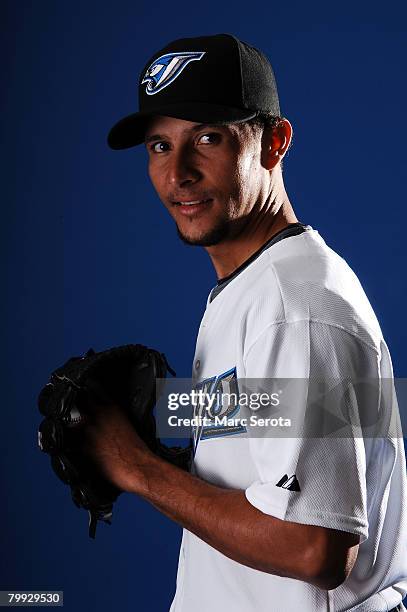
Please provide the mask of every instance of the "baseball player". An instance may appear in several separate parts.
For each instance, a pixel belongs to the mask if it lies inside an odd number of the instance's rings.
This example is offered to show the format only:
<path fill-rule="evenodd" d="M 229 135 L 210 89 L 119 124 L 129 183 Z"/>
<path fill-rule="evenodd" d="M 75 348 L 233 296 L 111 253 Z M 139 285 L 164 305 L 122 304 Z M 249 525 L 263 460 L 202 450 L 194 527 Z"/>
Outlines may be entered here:
<path fill-rule="evenodd" d="M 375 435 L 366 435 L 361 424 L 367 413 L 369 422 L 380 413 L 397 420 L 397 405 L 385 382 L 393 378 L 390 355 L 374 313 L 356 275 L 313 228 L 298 221 L 284 187 L 281 162 L 291 143 L 292 126 L 281 114 L 272 66 L 262 52 L 228 34 L 175 40 L 148 60 L 139 80 L 140 111 L 120 120 L 109 133 L 109 145 L 116 150 L 146 143 L 150 177 L 159 197 L 175 221 L 179 237 L 188 244 L 206 247 L 219 281 L 210 294 L 198 335 L 193 366 L 194 386 L 204 390 L 239 389 L 241 379 L 300 381 L 291 399 L 299 435 L 274 432 L 272 423 L 258 434 L 237 418 L 220 421 L 218 416 L 238 417 L 243 415 L 243 406 L 218 403 L 194 432 L 195 450 L 193 473 L 184 472 L 152 454 L 121 415 L 114 411 L 98 423 L 90 437 L 92 451 L 107 477 L 121 489 L 140 495 L 184 527 L 173 612 L 237 612 L 340 611 L 377 612 L 403 609 L 401 602 L 407 591 L 407 485 L 403 439 L 392 426 Z M 367 390 L 365 385 L 351 384 L 342 398 L 347 414 L 352 416 L 351 433 L 341 436 L 313 436 L 312 421 L 326 421 L 304 381 L 361 380 L 383 381 Z M 337 408 L 331 386 L 321 399 L 332 410 Z"/>

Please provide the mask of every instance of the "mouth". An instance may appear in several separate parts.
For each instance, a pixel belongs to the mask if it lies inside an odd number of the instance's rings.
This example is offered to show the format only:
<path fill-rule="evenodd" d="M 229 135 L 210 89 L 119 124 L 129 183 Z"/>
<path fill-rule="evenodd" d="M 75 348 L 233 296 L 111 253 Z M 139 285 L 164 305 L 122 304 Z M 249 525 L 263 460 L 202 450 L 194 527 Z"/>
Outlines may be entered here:
<path fill-rule="evenodd" d="M 194 200 L 176 201 L 172 204 L 179 209 L 180 213 L 189 216 L 191 216 L 204 210 L 211 204 L 213 200 L 212 198 L 198 200 Z"/>
<path fill-rule="evenodd" d="M 177 201 L 172 203 L 176 206 L 188 206 L 186 207 L 196 206 L 208 203 L 212 200 L 209 198 L 209 199 L 199 200 L 181 201 Z"/>

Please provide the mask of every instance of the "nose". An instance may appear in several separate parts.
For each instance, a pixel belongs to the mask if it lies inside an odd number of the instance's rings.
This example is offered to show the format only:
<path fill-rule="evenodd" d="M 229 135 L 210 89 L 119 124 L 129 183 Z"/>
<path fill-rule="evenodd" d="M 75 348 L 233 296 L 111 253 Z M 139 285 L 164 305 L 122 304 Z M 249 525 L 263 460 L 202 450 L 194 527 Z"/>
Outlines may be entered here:
<path fill-rule="evenodd" d="M 169 184 L 173 187 L 184 187 L 197 182 L 201 178 L 201 174 L 194 161 L 193 153 L 189 147 L 183 146 L 173 150 L 168 158 L 167 175 Z"/>

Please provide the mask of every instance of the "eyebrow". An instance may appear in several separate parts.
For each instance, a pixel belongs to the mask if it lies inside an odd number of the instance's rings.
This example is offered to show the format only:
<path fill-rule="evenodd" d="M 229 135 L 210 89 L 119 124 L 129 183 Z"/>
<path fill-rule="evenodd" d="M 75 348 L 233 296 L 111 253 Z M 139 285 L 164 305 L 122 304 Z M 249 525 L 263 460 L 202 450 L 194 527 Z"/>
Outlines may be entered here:
<path fill-rule="evenodd" d="M 191 128 L 184 130 L 186 131 L 197 132 L 203 129 L 218 129 L 222 127 L 226 127 L 226 124 L 216 123 L 203 123 L 195 126 Z M 157 141 L 169 139 L 165 134 L 156 134 L 152 135 L 145 139 L 145 145 L 153 141 Z"/>
<path fill-rule="evenodd" d="M 158 140 L 165 140 L 165 136 L 163 135 L 158 134 L 154 134 L 145 139 L 145 144 L 147 144 L 150 142 Z"/>

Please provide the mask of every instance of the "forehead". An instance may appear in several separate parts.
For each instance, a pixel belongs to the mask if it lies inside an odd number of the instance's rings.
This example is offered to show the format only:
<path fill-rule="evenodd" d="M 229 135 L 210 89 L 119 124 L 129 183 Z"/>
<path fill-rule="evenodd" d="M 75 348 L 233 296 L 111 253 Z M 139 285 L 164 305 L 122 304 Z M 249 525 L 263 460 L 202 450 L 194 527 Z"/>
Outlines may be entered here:
<path fill-rule="evenodd" d="M 153 131 L 160 131 L 164 129 L 168 130 L 181 131 L 188 130 L 200 124 L 180 119 L 159 115 L 153 115 L 150 119 L 147 125 L 146 130 L 146 136 Z"/>
<path fill-rule="evenodd" d="M 193 122 L 181 119 L 165 116 L 156 115 L 152 116 L 147 125 L 145 132 L 145 139 L 147 140 L 156 134 L 159 135 L 163 134 L 177 136 L 192 134 L 204 128 L 213 129 L 220 129 L 233 134 L 239 132 L 238 124 L 216 124 Z"/>

